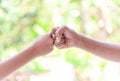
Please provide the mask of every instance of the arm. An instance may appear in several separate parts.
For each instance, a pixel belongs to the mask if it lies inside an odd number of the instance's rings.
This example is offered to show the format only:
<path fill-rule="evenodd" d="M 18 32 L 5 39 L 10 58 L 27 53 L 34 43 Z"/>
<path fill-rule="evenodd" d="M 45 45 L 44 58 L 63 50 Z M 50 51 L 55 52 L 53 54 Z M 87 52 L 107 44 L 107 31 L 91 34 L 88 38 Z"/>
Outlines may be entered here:
<path fill-rule="evenodd" d="M 80 48 L 89 52 L 93 53 L 93 54 L 104 58 L 112 61 L 116 61 L 119 62 L 120 60 L 120 44 L 112 44 L 98 41 L 91 39 L 81 35 L 78 35 L 77 33 L 70 29 L 64 26 L 58 29 L 57 30 L 55 34 L 56 34 L 56 38 L 55 45 L 59 48 L 75 47 Z"/>
<path fill-rule="evenodd" d="M 30 61 L 35 58 L 39 56 L 41 56 L 50 52 L 53 50 L 53 41 L 51 37 L 50 38 L 50 34 L 48 34 L 43 36 L 42 36 L 37 39 L 31 46 L 19 53 L 15 56 L 14 57 L 0 63 L 0 80 L 4 78 L 10 74 L 11 73 L 15 71 Z"/>
<path fill-rule="evenodd" d="M 102 42 L 91 39 L 84 36 L 79 35 L 78 38 L 79 40 L 76 41 L 78 42 L 75 46 L 82 49 L 92 53 L 93 54 L 104 58 L 109 60 L 119 62 L 120 60 L 120 44 L 114 44 Z"/>
<path fill-rule="evenodd" d="M 31 48 L 29 48 L 25 50 L 15 56 L 14 57 L 0 63 L 0 81 L 2 79 L 11 73 L 15 71 L 19 68 L 24 65 L 31 60 L 35 58 L 35 56 L 36 55 L 32 54 L 32 50 L 35 51 Z"/>

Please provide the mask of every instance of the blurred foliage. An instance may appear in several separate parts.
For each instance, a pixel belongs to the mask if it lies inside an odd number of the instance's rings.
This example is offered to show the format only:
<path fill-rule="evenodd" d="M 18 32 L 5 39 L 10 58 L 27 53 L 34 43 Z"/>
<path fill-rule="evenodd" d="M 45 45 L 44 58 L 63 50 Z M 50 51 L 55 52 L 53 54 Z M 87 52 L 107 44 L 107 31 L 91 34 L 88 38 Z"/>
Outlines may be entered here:
<path fill-rule="evenodd" d="M 0 60 L 3 60 L 12 57 L 12 56 L 28 46 L 32 43 L 32 42 L 38 35 L 42 35 L 48 32 L 55 26 L 63 25 L 67 25 L 74 30 L 80 34 L 83 34 L 91 38 L 93 38 L 97 40 L 111 42 L 120 42 L 120 32 L 119 34 L 120 28 L 120 9 L 119 11 L 120 5 L 120 1 L 118 0 L 0 0 L 0 46 L 1 44 L 0 53 Z M 95 62 L 98 58 L 101 61 L 97 61 L 97 65 L 102 69 L 100 70 L 104 70 L 108 62 L 104 60 L 92 55 L 89 53 L 79 49 L 73 48 L 72 49 L 64 50 L 55 49 L 55 51 L 53 55 L 53 57 L 60 57 L 64 55 L 65 59 L 69 62 L 83 70 L 89 69 L 93 69 L 94 65 L 94 60 Z M 37 71 L 41 71 L 41 69 L 40 65 L 35 62 L 35 61 L 30 63 L 32 64 L 27 66 L 29 67 L 26 68 L 30 68 L 36 72 Z"/>

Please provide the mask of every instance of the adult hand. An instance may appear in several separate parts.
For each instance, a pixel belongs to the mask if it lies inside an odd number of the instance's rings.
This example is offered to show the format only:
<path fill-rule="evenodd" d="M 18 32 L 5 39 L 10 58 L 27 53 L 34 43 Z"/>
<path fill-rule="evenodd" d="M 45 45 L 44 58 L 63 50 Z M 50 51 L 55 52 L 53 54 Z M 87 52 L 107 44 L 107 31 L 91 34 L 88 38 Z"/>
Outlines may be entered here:
<path fill-rule="evenodd" d="M 79 35 L 77 33 L 70 29 L 66 26 L 64 26 L 57 28 L 57 29 L 55 33 L 55 38 L 56 36 L 55 41 L 55 46 L 61 49 L 64 48 L 72 47 L 76 47 L 78 42 L 81 42 L 77 40 L 79 39 Z"/>

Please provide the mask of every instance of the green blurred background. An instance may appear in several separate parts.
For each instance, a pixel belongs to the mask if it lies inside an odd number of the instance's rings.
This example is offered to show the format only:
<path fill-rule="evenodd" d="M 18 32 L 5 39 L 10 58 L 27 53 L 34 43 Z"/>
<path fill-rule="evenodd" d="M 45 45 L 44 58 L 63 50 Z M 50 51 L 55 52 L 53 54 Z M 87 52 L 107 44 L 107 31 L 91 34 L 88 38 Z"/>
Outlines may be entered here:
<path fill-rule="evenodd" d="M 5 60 L 13 56 L 30 45 L 39 35 L 43 35 L 49 32 L 53 27 L 62 25 L 66 25 L 70 28 L 74 30 L 79 34 L 83 34 L 89 37 L 100 41 L 119 43 L 120 41 L 120 9 L 119 11 L 120 5 L 120 1 L 118 0 L 0 0 L 0 61 Z M 78 81 L 120 81 L 119 76 L 120 78 L 120 67 L 118 63 L 114 63 L 101 58 L 95 56 L 87 52 L 80 49 L 74 48 L 72 48 L 60 50 L 55 47 L 54 51 L 48 55 L 36 59 L 27 64 L 10 76 L 4 81 L 32 81 L 30 76 L 37 76 L 39 77 L 43 75 L 47 75 L 50 74 L 50 71 L 53 65 L 52 64 L 53 62 L 57 62 L 58 64 L 62 62 L 63 64 L 66 63 L 71 64 L 74 68 L 75 73 L 77 80 Z M 37 80 L 39 81 L 43 81 L 44 80 Z M 61 65 L 61 67 L 65 67 L 63 66 Z M 63 70 L 63 74 L 65 73 Z"/>

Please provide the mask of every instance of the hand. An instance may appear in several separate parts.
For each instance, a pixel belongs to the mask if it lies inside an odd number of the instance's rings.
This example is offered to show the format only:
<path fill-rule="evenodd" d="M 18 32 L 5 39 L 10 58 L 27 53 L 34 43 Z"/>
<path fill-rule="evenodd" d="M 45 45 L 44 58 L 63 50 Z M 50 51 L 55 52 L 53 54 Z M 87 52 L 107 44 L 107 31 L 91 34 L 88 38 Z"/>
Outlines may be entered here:
<path fill-rule="evenodd" d="M 34 43 L 33 43 L 31 47 L 35 55 L 36 54 L 38 56 L 47 54 L 53 50 L 53 46 L 54 44 L 53 43 L 54 41 L 51 36 L 51 33 L 49 33 L 43 36 L 39 36 Z"/>
<path fill-rule="evenodd" d="M 79 42 L 78 39 L 79 39 L 79 35 L 77 33 L 65 26 L 64 26 L 57 28 L 57 29 L 55 33 L 55 46 L 61 49 L 64 48 L 73 47 L 77 47 L 77 43 Z"/>

